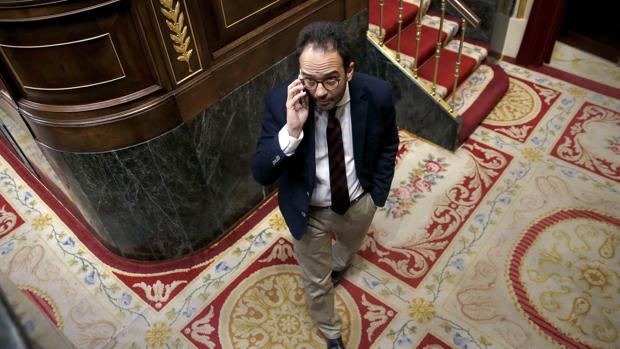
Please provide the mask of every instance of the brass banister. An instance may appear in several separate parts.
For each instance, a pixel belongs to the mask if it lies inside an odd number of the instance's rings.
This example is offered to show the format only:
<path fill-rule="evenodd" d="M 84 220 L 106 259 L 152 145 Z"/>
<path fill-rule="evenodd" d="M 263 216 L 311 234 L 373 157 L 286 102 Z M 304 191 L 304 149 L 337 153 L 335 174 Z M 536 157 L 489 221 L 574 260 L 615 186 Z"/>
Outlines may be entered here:
<path fill-rule="evenodd" d="M 478 28 L 480 24 L 481 20 L 469 7 L 459 0 L 447 0 L 450 5 L 464 18 L 468 21 L 473 28 Z"/>
<path fill-rule="evenodd" d="M 380 0 L 380 26 L 379 30 L 380 46 L 383 46 L 384 40 L 385 38 L 383 25 L 384 21 L 383 19 L 384 15 L 384 0 Z"/>
<path fill-rule="evenodd" d="M 418 74 L 418 64 L 421 34 L 422 21 L 423 3 L 424 0 L 420 0 L 419 5 L 418 13 L 417 13 L 415 22 L 416 28 L 416 45 L 413 69 L 414 76 L 417 80 Z"/>
<path fill-rule="evenodd" d="M 460 67 L 461 63 L 463 46 L 464 42 L 467 21 L 463 18 L 461 21 L 461 36 L 459 42 L 459 47 L 457 57 L 455 64 L 454 73 L 454 81 L 453 85 L 451 103 L 450 103 L 453 108 L 455 108 L 456 93 L 460 71 Z"/>
<path fill-rule="evenodd" d="M 396 46 L 394 50 L 384 46 L 384 42 L 386 38 L 384 24 L 385 0 L 379 0 L 380 14 L 378 36 L 374 30 L 367 32 L 372 43 L 390 59 L 401 71 L 407 75 L 430 96 L 447 112 L 454 118 L 458 118 L 458 114 L 455 110 L 456 102 L 456 91 L 458 87 L 459 77 L 461 72 L 462 58 L 465 48 L 465 34 L 468 27 L 476 28 L 480 26 L 481 20 L 471 9 L 460 0 L 440 0 L 441 9 L 434 52 L 434 57 L 429 57 L 428 62 L 433 67 L 432 78 L 420 79 L 418 74 L 421 66 L 425 62 L 419 62 L 423 23 L 425 0 L 419 0 L 419 9 L 414 20 L 415 36 L 415 50 L 414 57 L 407 57 L 405 62 L 401 48 L 401 41 L 408 38 L 402 37 L 403 33 L 404 15 L 403 0 L 399 0 L 398 13 L 398 31 L 394 37 Z M 454 80 L 450 87 L 446 86 L 441 87 L 441 94 L 438 90 L 439 66 L 444 45 L 449 42 L 443 40 L 446 10 L 448 4 L 456 10 L 460 18 L 460 34 L 456 59 L 453 69 Z M 444 87 L 448 92 L 451 88 L 452 95 L 447 94 L 442 97 Z M 434 27 L 437 23 L 433 20 L 428 24 Z M 410 66 L 410 59 L 414 60 Z M 393 14 L 389 14 L 391 19 Z"/>
<path fill-rule="evenodd" d="M 403 17 L 403 0 L 400 0 L 399 4 L 398 23 L 397 45 L 396 60 L 396 61 L 400 63 L 400 58 L 401 38 L 402 27 Z"/>
<path fill-rule="evenodd" d="M 436 93 L 436 88 L 438 76 L 438 71 L 440 60 L 442 44 L 442 37 L 444 18 L 445 16 L 446 0 L 441 0 L 441 9 L 440 20 L 435 52 L 435 61 L 433 78 L 431 90 L 434 97 Z"/>

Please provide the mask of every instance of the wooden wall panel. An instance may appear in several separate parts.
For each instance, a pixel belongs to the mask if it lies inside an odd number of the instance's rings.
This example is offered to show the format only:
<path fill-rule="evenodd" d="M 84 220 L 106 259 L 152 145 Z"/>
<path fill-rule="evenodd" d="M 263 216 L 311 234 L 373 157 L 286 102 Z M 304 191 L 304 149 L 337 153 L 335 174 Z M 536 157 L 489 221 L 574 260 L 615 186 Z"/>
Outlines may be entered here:
<path fill-rule="evenodd" d="M 58 91 L 67 91 L 103 85 L 126 77 L 123 66 L 118 56 L 117 51 L 109 33 L 70 42 L 52 43 L 47 45 L 19 46 L 0 44 L 0 49 L 6 58 L 8 65 L 14 74 L 21 87 L 28 90 Z M 44 65 L 33 65 L 33 60 L 46 63 Z M 84 59 L 84 53 L 88 53 L 88 59 Z"/>
<path fill-rule="evenodd" d="M 307 2 L 303 0 L 248 0 L 241 2 L 236 2 L 220 0 L 209 0 L 202 2 L 200 10 L 204 15 L 208 23 L 212 23 L 206 36 L 210 49 L 214 52 L 229 44 L 254 30 L 272 20 L 280 17 L 288 11 Z"/>
<path fill-rule="evenodd" d="M 231 28 L 235 26 L 243 24 L 246 21 L 251 21 L 264 16 L 269 13 L 273 13 L 272 11 L 277 10 L 283 7 L 292 5 L 295 1 L 277 0 L 257 0 L 241 2 L 226 1 L 220 0 L 215 0 L 218 4 L 221 11 L 221 15 L 224 21 L 225 28 Z"/>
<path fill-rule="evenodd" d="M 17 103 L 22 116 L 39 142 L 56 149 L 70 151 L 98 151 L 122 148 L 155 137 L 182 123 L 176 103 L 162 55 L 155 44 L 158 40 L 150 28 L 144 29 L 150 22 L 142 7 L 137 7 L 129 0 L 75 2 L 69 8 L 66 2 L 49 2 L 47 7 L 40 0 L 31 12 L 24 11 L 29 2 L 4 2 L 0 10 L 0 56 L 4 78 L 10 80 L 10 93 Z M 10 17 L 16 13 L 23 16 L 19 18 Z"/>
<path fill-rule="evenodd" d="M 159 84 L 152 59 L 146 52 L 143 39 L 139 33 L 136 15 L 131 11 L 130 1 L 87 10 L 76 14 L 59 15 L 43 20 L 38 20 L 2 23 L 0 34 L 0 52 L 12 77 L 20 91 L 20 96 L 28 101 L 52 105 L 76 105 L 107 101 L 112 105 L 115 98 L 122 98 L 153 85 Z"/>
<path fill-rule="evenodd" d="M 6 91 L 1 95 L 13 99 L 20 108 L 23 117 L 40 143 L 65 151 L 105 151 L 128 146 L 148 140 L 192 118 L 238 86 L 294 51 L 296 36 L 303 26 L 315 20 L 342 21 L 367 7 L 365 0 L 250 0 L 233 2 L 225 0 L 96 0 L 71 1 L 41 0 L 3 0 L 0 4 L 0 74 Z"/>

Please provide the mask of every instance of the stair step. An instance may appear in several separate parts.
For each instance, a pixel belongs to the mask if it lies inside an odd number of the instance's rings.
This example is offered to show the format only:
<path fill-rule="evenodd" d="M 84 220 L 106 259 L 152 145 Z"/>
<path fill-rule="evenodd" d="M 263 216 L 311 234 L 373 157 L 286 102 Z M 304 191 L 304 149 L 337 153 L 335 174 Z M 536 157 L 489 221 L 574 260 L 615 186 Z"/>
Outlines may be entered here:
<path fill-rule="evenodd" d="M 450 94 L 454 86 L 454 69 L 458 54 L 459 40 L 453 40 L 442 49 L 439 64 L 436 92 L 443 98 Z M 487 56 L 487 50 L 480 46 L 468 42 L 464 42 L 459 73 L 457 85 L 467 78 L 482 62 Z M 431 87 L 432 84 L 435 66 L 435 59 L 430 59 L 422 65 L 418 72 L 420 77 Z"/>
<path fill-rule="evenodd" d="M 420 52 L 418 56 L 419 61 L 423 63 L 432 56 L 435 50 L 439 27 L 440 18 L 435 16 L 425 15 L 422 21 L 420 46 L 419 47 Z M 416 25 L 413 23 L 401 32 L 401 61 L 406 67 L 413 68 L 416 55 Z M 459 27 L 458 23 L 453 21 L 444 19 L 442 30 L 442 45 L 450 41 L 458 31 Z M 386 42 L 387 47 L 395 51 L 398 47 L 397 36 Z"/>
<path fill-rule="evenodd" d="M 489 63 L 483 63 L 487 56 L 487 49 L 467 41 L 463 43 L 463 47 L 458 77 L 453 76 L 461 40 L 454 38 L 459 30 L 460 19 L 445 17 L 441 35 L 442 43 L 447 43 L 441 48 L 437 71 L 438 75 L 436 89 L 437 96 L 432 97 L 428 95 L 432 84 L 436 61 L 434 57 L 440 18 L 426 13 L 431 0 L 418 0 L 411 6 L 413 0 L 404 0 L 404 16 L 400 41 L 399 59 L 395 59 L 394 55 L 398 47 L 398 12 L 399 0 L 384 0 L 384 45 L 377 41 L 379 34 L 379 0 L 370 0 L 369 17 L 369 39 L 393 64 L 397 64 L 406 75 L 420 87 L 412 92 L 418 98 L 428 98 L 410 113 L 406 115 L 401 123 L 407 129 L 447 149 L 454 150 L 468 138 L 483 121 L 505 94 L 508 89 L 508 76 L 499 66 Z M 416 55 L 416 31 L 415 20 L 418 1 L 422 1 L 423 21 L 419 51 Z M 418 79 L 411 73 L 417 54 L 418 58 Z M 426 103 L 437 97 L 444 99 L 433 103 Z M 456 91 L 452 91 L 456 81 Z M 437 108 L 426 108 L 430 105 Z"/>
<path fill-rule="evenodd" d="M 388 39 L 397 34 L 398 30 L 398 26 L 399 0 L 384 0 L 383 17 L 383 31 L 385 34 L 384 38 Z M 430 0 L 407 0 L 403 2 L 403 21 L 402 26 L 403 28 L 414 22 L 419 8 L 420 1 L 422 1 L 423 14 L 430 4 Z M 379 0 L 369 0 L 369 30 L 379 36 L 380 28 L 380 9 Z"/>
<path fill-rule="evenodd" d="M 456 112 L 462 117 L 462 122 L 458 137 L 459 143 L 464 142 L 484 120 L 506 93 L 509 87 L 509 80 L 508 76 L 502 68 L 495 64 L 489 63 L 484 63 L 479 66 L 467 79 L 460 84 L 449 100 L 453 105 Z"/>

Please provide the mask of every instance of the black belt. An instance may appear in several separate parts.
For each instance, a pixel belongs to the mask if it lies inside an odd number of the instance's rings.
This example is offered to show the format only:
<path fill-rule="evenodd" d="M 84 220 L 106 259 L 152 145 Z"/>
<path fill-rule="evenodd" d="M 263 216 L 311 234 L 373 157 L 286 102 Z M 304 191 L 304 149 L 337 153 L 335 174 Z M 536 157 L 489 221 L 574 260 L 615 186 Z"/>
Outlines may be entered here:
<path fill-rule="evenodd" d="M 352 206 L 363 198 L 363 197 L 368 193 L 364 192 L 356 198 L 350 201 L 350 207 Z M 310 205 L 311 208 L 316 209 L 329 209 L 332 207 L 330 206 L 316 206 Z"/>

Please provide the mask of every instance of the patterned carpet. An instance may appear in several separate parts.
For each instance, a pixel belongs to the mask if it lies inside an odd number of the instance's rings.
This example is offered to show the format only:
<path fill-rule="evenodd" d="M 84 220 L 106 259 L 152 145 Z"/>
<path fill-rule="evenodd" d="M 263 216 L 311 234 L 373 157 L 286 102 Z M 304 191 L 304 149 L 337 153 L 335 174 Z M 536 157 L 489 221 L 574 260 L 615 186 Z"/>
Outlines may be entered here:
<path fill-rule="evenodd" d="M 484 123 L 460 149 L 452 154 L 402 131 L 396 174 L 387 206 L 378 210 L 364 247 L 337 293 L 337 305 L 346 329 L 343 338 L 350 348 L 620 348 L 620 101 L 508 63 L 500 64 L 510 76 L 510 90 Z M 323 342 L 307 314 L 289 234 L 273 197 L 213 248 L 179 261 L 148 265 L 118 259 L 105 252 L 49 194 L 7 155 L 0 161 L 0 268 L 21 290 L 30 295 L 77 348 L 323 348 Z M 30 322 L 25 328 L 35 333 L 37 324 Z"/>
<path fill-rule="evenodd" d="M 560 70 L 569 71 L 577 75 L 615 88 L 620 89 L 620 65 L 614 63 L 584 51 L 578 49 L 558 41 L 555 45 L 549 65 Z"/>

